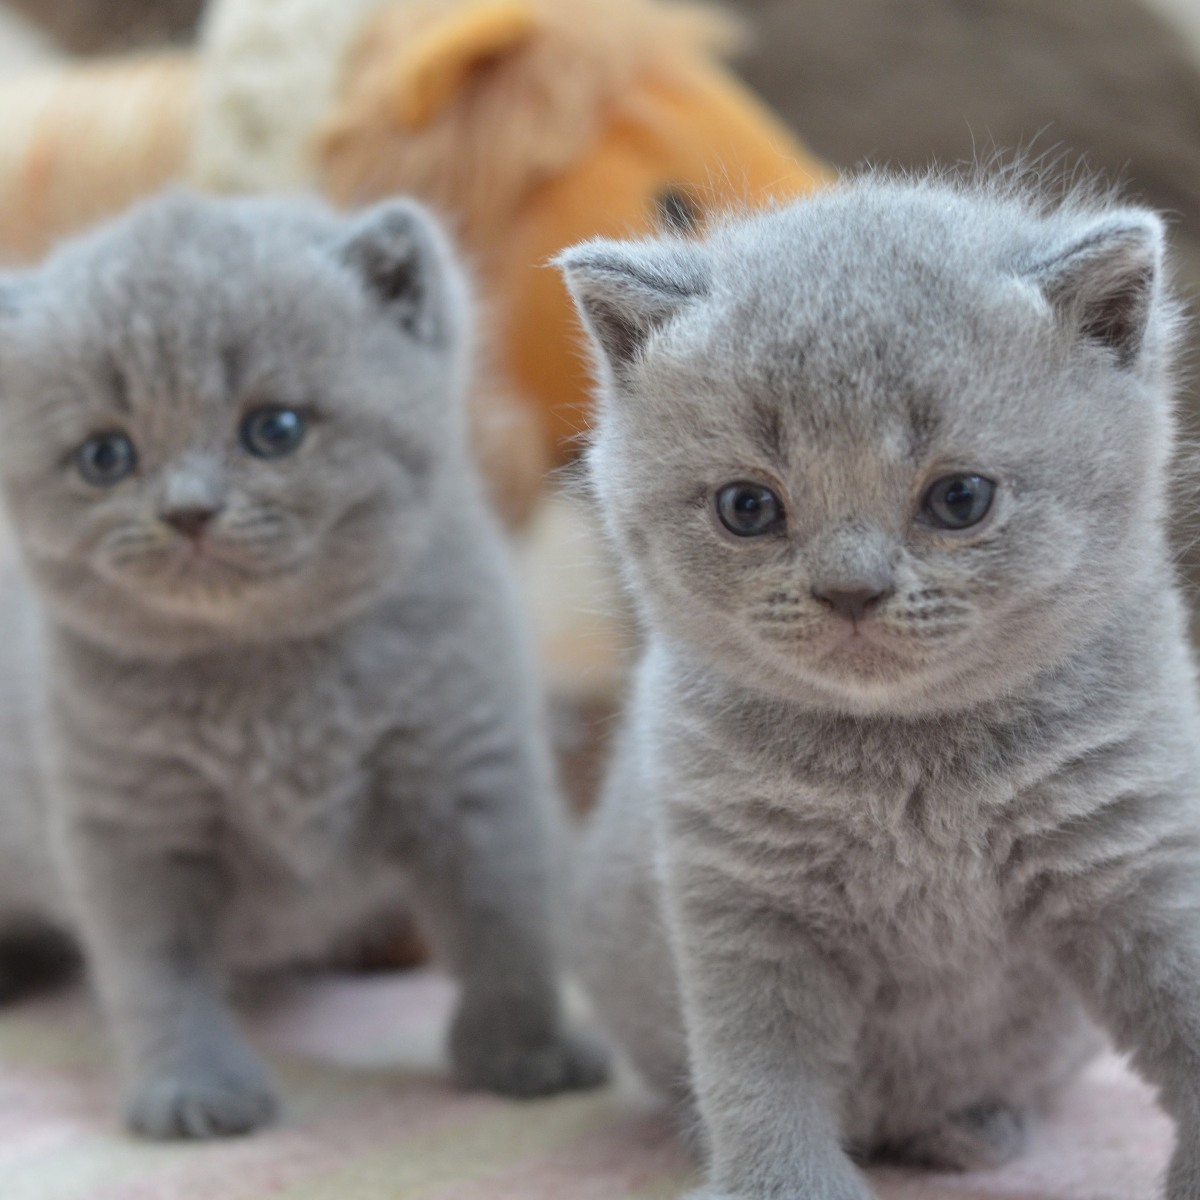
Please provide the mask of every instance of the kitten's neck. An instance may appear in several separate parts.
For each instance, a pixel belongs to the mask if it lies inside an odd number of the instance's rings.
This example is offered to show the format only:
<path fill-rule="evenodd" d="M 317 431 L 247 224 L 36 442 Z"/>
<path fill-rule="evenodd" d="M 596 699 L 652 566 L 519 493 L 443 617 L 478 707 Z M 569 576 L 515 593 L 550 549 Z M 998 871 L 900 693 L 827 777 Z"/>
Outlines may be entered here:
<path fill-rule="evenodd" d="M 57 654 L 73 661 L 107 665 L 111 669 L 172 672 L 227 663 L 248 672 L 266 668 L 270 662 L 284 658 L 319 654 L 322 647 L 336 645 L 364 616 L 357 614 L 335 624 L 311 630 L 298 630 L 279 637 L 238 637 L 220 629 L 171 621 L 158 626 L 148 621 L 135 639 L 123 632 L 116 637 L 52 617 L 47 622 L 48 632 Z"/>

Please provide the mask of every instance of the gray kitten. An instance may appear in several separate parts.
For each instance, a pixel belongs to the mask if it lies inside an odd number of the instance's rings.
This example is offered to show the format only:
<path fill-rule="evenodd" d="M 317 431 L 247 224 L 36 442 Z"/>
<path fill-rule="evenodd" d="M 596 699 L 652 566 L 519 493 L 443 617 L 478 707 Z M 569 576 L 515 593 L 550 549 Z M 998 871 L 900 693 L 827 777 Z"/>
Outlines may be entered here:
<path fill-rule="evenodd" d="M 549 901 L 554 805 L 533 668 L 504 551 L 467 455 L 463 397 L 470 349 L 465 285 L 433 220 L 414 204 L 396 200 L 347 221 L 299 202 L 213 201 L 181 194 L 155 201 L 55 254 L 35 273 L 5 286 L 0 324 L 0 477 L 38 604 L 17 585 L 5 592 L 0 739 L 10 785 L 0 856 L 0 932 L 35 921 L 77 925 L 122 1052 L 131 1127 L 153 1136 L 205 1136 L 249 1131 L 272 1113 L 272 1088 L 221 998 L 224 972 L 321 957 L 337 940 L 407 897 L 463 987 L 450 1038 L 453 1062 L 464 1081 L 520 1096 L 596 1083 L 604 1072 L 596 1050 L 564 1032 L 555 982 Z M 58 893 L 35 834 L 49 823 L 70 895 Z"/>
<path fill-rule="evenodd" d="M 586 851 L 579 958 L 602 1014 L 649 1080 L 698 1113 L 710 1163 L 703 1200 L 860 1200 L 869 1194 L 851 1154 L 957 1169 L 999 1163 L 1019 1150 L 1029 1115 L 1050 1100 L 1097 1044 L 1096 1019 L 1156 1085 L 1180 1132 L 1167 1190 L 1171 1200 L 1200 1200 L 1200 729 L 1194 668 L 1163 530 L 1172 439 L 1170 364 L 1180 320 L 1163 282 L 1161 225 L 1152 213 L 1086 197 L 1044 205 L 1015 187 L 866 177 L 791 207 L 726 221 L 701 241 L 592 242 L 560 259 L 596 345 L 603 388 L 590 472 L 643 617 L 648 641 L 614 769 Z"/>

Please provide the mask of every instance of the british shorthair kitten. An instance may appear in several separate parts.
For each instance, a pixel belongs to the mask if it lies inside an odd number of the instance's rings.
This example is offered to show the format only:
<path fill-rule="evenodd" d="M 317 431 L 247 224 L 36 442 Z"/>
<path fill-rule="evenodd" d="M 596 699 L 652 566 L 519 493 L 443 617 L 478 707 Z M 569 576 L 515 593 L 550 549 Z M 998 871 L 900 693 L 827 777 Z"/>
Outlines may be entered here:
<path fill-rule="evenodd" d="M 601 399 L 590 473 L 644 623 L 647 643 L 613 770 L 586 849 L 577 953 L 598 1009 L 647 1077 L 697 1120 L 709 1167 L 703 1200 L 862 1200 L 870 1193 L 852 1158 L 889 1158 L 949 1169 L 997 1164 L 1019 1151 L 1028 1121 L 1094 1050 L 1101 1024 L 1159 1091 L 1180 1132 L 1168 1184 L 1169 1200 L 1200 1200 L 1200 728 L 1194 667 L 1164 531 L 1172 440 L 1171 360 L 1181 325 L 1163 278 L 1161 222 L 1151 213 L 1085 194 L 1047 203 L 1019 184 L 864 176 L 793 206 L 725 220 L 700 240 L 593 241 L 559 259 L 596 347 Z"/>
<path fill-rule="evenodd" d="M 467 453 L 463 403 L 471 341 L 466 286 L 434 221 L 414 204 L 398 200 L 346 219 L 298 201 L 219 201 L 175 193 L 59 249 L 36 271 L 0 284 L 0 478 L 31 587 L 11 579 L 2 596 L 0 744 L 8 780 L 0 852 L 0 935 L 36 924 L 78 930 L 122 1053 L 130 1126 L 152 1137 L 243 1133 L 269 1118 L 275 1099 L 266 1073 L 239 1033 L 221 992 L 227 973 L 320 958 L 338 941 L 401 904 L 411 905 L 462 986 L 450 1054 L 464 1081 L 518 1096 L 591 1085 L 604 1076 L 600 1054 L 563 1028 L 556 985 L 549 898 L 555 806 L 533 669 L 506 556 Z M 64 887 L 50 868 L 43 830 L 56 851 Z"/>

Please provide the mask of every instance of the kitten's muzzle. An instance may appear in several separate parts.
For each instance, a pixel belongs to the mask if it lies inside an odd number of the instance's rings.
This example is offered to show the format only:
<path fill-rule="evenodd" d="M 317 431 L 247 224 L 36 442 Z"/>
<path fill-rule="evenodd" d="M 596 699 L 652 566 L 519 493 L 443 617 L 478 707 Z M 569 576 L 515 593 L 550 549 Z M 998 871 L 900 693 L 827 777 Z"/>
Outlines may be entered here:
<path fill-rule="evenodd" d="M 171 528 L 193 540 L 199 539 L 220 511 L 219 507 L 205 506 L 188 506 L 169 509 L 159 514 L 161 520 Z"/>
<path fill-rule="evenodd" d="M 814 599 L 839 615 L 854 620 L 861 619 L 895 592 L 890 584 L 881 586 L 873 582 L 852 586 L 815 585 L 811 592 Z"/>
<path fill-rule="evenodd" d="M 850 520 L 826 530 L 813 539 L 808 556 L 808 577 L 811 597 L 830 612 L 857 622 L 879 606 L 895 592 L 894 558 L 895 550 L 891 540 L 885 532 L 859 521 Z"/>

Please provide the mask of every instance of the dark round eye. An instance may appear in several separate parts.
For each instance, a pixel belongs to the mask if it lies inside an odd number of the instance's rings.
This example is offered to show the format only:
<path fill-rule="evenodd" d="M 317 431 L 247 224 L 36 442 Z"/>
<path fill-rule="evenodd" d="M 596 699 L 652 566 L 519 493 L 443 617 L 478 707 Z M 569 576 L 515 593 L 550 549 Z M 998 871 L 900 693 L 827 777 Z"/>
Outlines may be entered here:
<path fill-rule="evenodd" d="M 923 503 L 924 513 L 936 524 L 947 529 L 963 529 L 976 525 L 985 517 L 991 506 L 996 485 L 991 481 L 978 475 L 947 476 L 935 482 L 927 492 Z"/>
<path fill-rule="evenodd" d="M 128 477 L 136 469 L 137 455 L 133 442 L 125 434 L 117 432 L 107 432 L 94 435 L 85 441 L 76 452 L 75 461 L 81 477 L 89 484 L 96 487 L 109 487 Z"/>
<path fill-rule="evenodd" d="M 258 457 L 268 459 L 283 457 L 295 451 L 305 437 L 306 425 L 304 417 L 294 410 L 281 407 L 263 407 L 252 411 L 246 415 L 241 424 L 240 434 L 243 445 L 252 454 Z"/>
<path fill-rule="evenodd" d="M 737 536 L 750 537 L 778 531 L 784 525 L 784 510 L 781 502 L 774 492 L 764 486 L 750 482 L 737 482 L 726 485 L 716 493 L 716 504 L 718 516 L 725 527 Z"/>

